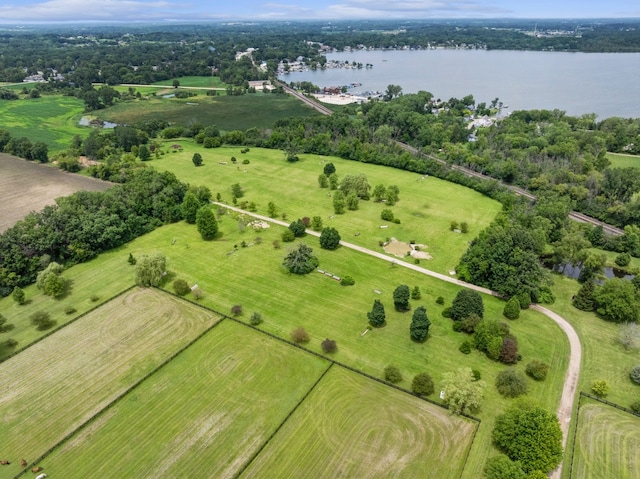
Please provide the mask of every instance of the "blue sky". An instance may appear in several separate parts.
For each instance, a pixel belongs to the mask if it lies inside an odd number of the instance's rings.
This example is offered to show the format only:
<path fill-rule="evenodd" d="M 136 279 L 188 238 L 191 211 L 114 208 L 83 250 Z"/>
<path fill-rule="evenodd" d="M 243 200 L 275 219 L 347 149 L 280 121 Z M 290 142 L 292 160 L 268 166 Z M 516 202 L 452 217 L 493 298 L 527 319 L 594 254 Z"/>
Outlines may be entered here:
<path fill-rule="evenodd" d="M 0 23 L 103 22 L 147 21 L 265 20 L 340 19 L 393 19 L 464 18 L 621 18 L 640 17 L 640 1 L 635 0 L 374 0 L 45 0 L 3 0 L 0 4 Z"/>

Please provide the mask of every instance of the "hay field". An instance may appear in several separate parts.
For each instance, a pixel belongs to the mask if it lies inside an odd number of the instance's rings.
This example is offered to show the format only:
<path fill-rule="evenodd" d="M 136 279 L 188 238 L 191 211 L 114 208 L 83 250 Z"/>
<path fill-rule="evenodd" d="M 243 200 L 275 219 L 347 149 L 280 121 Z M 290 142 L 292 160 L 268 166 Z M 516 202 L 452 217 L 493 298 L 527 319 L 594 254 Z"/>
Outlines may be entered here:
<path fill-rule="evenodd" d="M 571 477 L 577 479 L 596 479 L 605 478 L 628 479 L 640 479 L 640 418 L 606 405 L 587 400 L 579 409 L 578 428 Z"/>
<path fill-rule="evenodd" d="M 0 433 L 3 457 L 12 461 L 12 465 L 0 468 L 0 478 L 13 477 L 18 471 L 20 458 L 34 460 L 91 417 L 178 350 L 219 319 L 214 314 L 173 297 L 152 289 L 133 289 L 15 356 L 0 364 L 0 382 L 3 392 L 0 398 Z"/>
<path fill-rule="evenodd" d="M 445 410 L 339 367 L 334 366 L 245 472 L 241 478 L 288 477 L 339 477 L 395 478 L 430 477 L 445 479 L 459 477 L 476 425 L 468 420 L 451 415 Z"/>
<path fill-rule="evenodd" d="M 132 478 L 232 478 L 267 439 L 328 367 L 328 362 L 280 342 L 240 324 L 226 319 L 125 397 L 120 402 L 43 461 L 41 465 L 53 477 L 85 479 L 89 477 Z"/>
<path fill-rule="evenodd" d="M 47 205 L 54 204 L 55 198 L 68 195 L 80 190 L 103 191 L 111 186 L 111 183 L 66 172 L 53 167 L 31 162 L 12 156 L 0 153 L 0 232 L 4 231 L 26 216 L 30 211 L 38 211 Z"/>

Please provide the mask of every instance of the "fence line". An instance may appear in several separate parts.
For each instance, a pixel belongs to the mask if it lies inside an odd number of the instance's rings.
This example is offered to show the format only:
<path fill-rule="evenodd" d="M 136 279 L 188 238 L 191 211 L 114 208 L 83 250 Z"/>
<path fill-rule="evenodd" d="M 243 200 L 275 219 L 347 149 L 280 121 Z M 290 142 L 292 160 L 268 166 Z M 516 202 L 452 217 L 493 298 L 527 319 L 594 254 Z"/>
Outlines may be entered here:
<path fill-rule="evenodd" d="M 0 364 L 31 347 L 55 333 L 72 324 L 83 317 L 129 291 L 137 286 L 134 284 L 119 292 L 102 302 L 94 306 L 83 313 L 63 324 L 49 331 L 25 346 L 13 352 L 0 360 Z"/>

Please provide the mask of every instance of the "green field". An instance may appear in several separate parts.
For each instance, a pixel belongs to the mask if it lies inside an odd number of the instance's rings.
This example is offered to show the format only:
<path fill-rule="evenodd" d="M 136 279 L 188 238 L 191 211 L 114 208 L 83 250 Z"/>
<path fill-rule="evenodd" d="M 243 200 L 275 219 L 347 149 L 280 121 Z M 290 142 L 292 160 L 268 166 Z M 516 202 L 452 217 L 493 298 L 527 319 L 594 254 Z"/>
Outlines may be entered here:
<path fill-rule="evenodd" d="M 218 76 L 186 76 L 176 78 L 180 83 L 180 87 L 210 88 L 221 88 L 225 89 L 229 86 L 221 80 Z M 153 83 L 153 85 L 173 87 L 173 79 L 171 80 L 165 80 Z"/>
<path fill-rule="evenodd" d="M 151 97 L 133 102 L 122 102 L 96 113 L 101 119 L 121 124 L 129 124 L 163 118 L 173 124 L 187 126 L 197 122 L 206 125 L 215 125 L 223 131 L 244 130 L 251 128 L 271 128 L 276 120 L 292 117 L 314 116 L 319 114 L 289 95 L 282 95 L 257 93 L 238 96 L 228 96 L 224 95 L 211 97 L 205 96 L 204 92 L 199 91 L 197 96 L 186 99 Z"/>
<path fill-rule="evenodd" d="M 45 471 L 53 476 L 69 478 L 106 477 L 158 477 L 167 478 L 212 477 L 220 478 L 233 477 L 275 430 L 318 379 L 330 363 L 295 348 L 281 344 L 265 335 L 227 320 L 212 330 L 128 395 L 42 462 Z"/>
<path fill-rule="evenodd" d="M 615 153 L 606 153 L 607 160 L 608 158 L 611 163 L 611 167 L 616 168 L 636 167 L 640 167 L 640 156 L 636 155 L 630 155 Z"/>
<path fill-rule="evenodd" d="M 424 477 L 425 471 L 429 471 L 429 477 L 445 478 L 459 478 L 476 424 L 471 421 L 449 415 L 447 411 L 341 368 L 334 366 L 240 478 L 292 477 L 358 477 L 377 478 Z"/>
<path fill-rule="evenodd" d="M 638 453 L 640 449 L 640 418 L 606 405 L 587 399 L 583 398 L 578 417 L 578 429 L 572 466 L 571 478 L 580 479 L 596 479 L 605 478 L 628 479 L 640 479 L 640 457 Z"/>
<path fill-rule="evenodd" d="M 84 105 L 82 101 L 73 97 L 57 95 L 44 95 L 37 99 L 0 100 L 0 128 L 7 130 L 14 137 L 28 137 L 32 142 L 42 141 L 48 145 L 50 151 L 58 151 L 67 149 L 75 135 L 86 136 L 90 130 L 85 127 L 80 127 L 78 123 L 84 111 Z"/>
<path fill-rule="evenodd" d="M 59 442 L 174 353 L 220 319 L 214 314 L 173 297 L 169 297 L 155 290 L 134 289 L 93 311 L 84 317 L 0 364 L 0 380 L 4 391 L 0 405 L 0 436 L 2 440 L 2 453 L 13 460 L 10 466 L 0 468 L 0 478 L 13 477 L 19 470 L 19 457 L 31 461 Z"/>
<path fill-rule="evenodd" d="M 501 208 L 501 204 L 470 189 L 432 177 L 424 178 L 420 175 L 392 168 L 315 155 L 300 155 L 301 161 L 294 163 L 285 162 L 282 151 L 254 148 L 243 154 L 240 147 L 230 148 L 204 149 L 194 142 L 180 142 L 183 152 L 166 154 L 149 163 L 158 169 L 171 171 L 186 183 L 208 186 L 214 195 L 220 192 L 224 201 L 231 203 L 231 185 L 238 182 L 246 192 L 241 201 L 256 202 L 258 213 L 266 215 L 268 202 L 274 201 L 280 214 L 285 212 L 289 221 L 303 217 L 322 216 L 325 226 L 335 226 L 345 241 L 382 252 L 379 242 L 391 237 L 407 242 L 413 240 L 417 243 L 426 245 L 426 250 L 434 259 L 421 262 L 425 267 L 446 274 L 455 269 L 469 242 L 494 219 Z M 372 189 L 376 184 L 397 185 L 400 190 L 400 201 L 392 208 L 401 225 L 380 220 L 380 212 L 389 206 L 372 201 L 361 201 L 358 211 L 348 211 L 343 215 L 334 215 L 330 191 L 318 187 L 317 176 L 322 173 L 324 162 L 332 162 L 336 167 L 338 176 L 365 174 Z M 463 234 L 450 231 L 450 222 L 455 221 L 467 221 L 470 232 Z M 204 164 L 196 169 L 191 160 L 195 151 L 204 157 Z M 237 157 L 237 167 L 229 161 L 232 156 Z M 241 164 L 245 160 L 249 160 L 250 164 Z"/>

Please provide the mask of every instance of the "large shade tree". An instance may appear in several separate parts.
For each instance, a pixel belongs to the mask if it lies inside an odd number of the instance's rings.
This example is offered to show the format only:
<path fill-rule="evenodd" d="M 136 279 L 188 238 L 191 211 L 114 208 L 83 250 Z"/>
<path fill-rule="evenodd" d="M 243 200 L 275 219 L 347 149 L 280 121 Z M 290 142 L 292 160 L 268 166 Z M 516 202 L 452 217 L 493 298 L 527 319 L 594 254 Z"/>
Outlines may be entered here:
<path fill-rule="evenodd" d="M 315 255 L 314 257 L 312 248 L 302 242 L 296 247 L 292 248 L 283 260 L 283 266 L 291 273 L 301 275 L 309 273 L 318 267 L 319 261 Z"/>

